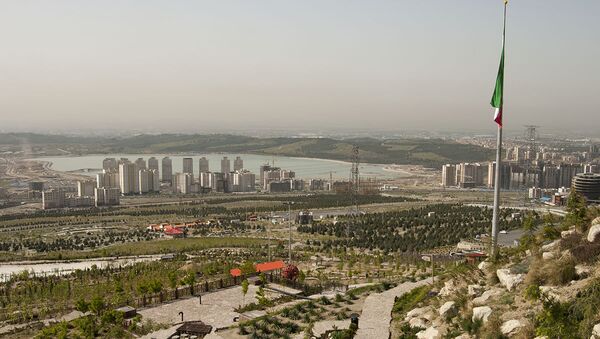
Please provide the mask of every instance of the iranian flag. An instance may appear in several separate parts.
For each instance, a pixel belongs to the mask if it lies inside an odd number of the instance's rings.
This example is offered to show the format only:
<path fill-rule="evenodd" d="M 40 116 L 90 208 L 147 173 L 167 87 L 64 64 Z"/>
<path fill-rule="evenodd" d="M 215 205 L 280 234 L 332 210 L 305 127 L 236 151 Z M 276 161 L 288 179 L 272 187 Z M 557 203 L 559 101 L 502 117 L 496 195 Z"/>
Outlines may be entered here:
<path fill-rule="evenodd" d="M 504 46 L 503 46 L 501 55 L 499 68 L 498 72 L 495 86 L 491 101 L 491 106 L 495 108 L 494 120 L 501 128 L 502 124 L 503 97 L 504 70 Z"/>

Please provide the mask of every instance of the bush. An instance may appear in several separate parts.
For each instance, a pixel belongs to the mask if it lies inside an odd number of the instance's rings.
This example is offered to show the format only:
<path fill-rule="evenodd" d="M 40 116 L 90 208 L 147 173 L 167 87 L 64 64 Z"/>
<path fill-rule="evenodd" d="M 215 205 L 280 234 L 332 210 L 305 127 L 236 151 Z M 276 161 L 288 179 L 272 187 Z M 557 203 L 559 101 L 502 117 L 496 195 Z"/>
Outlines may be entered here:
<path fill-rule="evenodd" d="M 393 308 L 392 312 L 397 313 L 405 313 L 412 309 L 418 304 L 427 298 L 430 287 L 426 285 L 424 286 L 418 287 L 405 294 L 401 296 L 396 298 Z"/>

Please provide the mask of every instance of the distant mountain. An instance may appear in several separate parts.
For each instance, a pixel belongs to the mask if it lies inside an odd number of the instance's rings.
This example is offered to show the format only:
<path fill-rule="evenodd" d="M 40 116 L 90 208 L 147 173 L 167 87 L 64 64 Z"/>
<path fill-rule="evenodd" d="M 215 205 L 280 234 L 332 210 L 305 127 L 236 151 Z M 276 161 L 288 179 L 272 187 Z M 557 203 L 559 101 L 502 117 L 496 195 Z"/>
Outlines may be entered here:
<path fill-rule="evenodd" d="M 141 135 L 125 138 L 77 137 L 21 133 L 0 134 L 0 144 L 9 145 L 26 144 L 40 146 L 67 146 L 74 154 L 109 153 L 201 153 L 222 152 L 264 154 L 269 155 L 305 157 L 350 161 L 352 146 L 359 145 L 361 162 L 388 164 L 416 164 L 431 167 L 438 167 L 447 162 L 465 162 L 486 161 L 493 158 L 493 150 L 473 145 L 467 145 L 440 139 L 397 139 L 384 141 L 372 138 L 364 138 L 339 140 L 328 138 L 262 138 L 225 134 L 203 135 L 164 134 L 158 135 Z"/>

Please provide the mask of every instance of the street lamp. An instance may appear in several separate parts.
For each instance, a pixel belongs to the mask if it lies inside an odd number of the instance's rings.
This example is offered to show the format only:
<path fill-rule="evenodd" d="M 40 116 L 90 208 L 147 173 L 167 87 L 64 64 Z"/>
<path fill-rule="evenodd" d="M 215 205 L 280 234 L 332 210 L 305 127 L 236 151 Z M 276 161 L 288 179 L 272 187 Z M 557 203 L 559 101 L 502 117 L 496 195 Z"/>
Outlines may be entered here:
<path fill-rule="evenodd" d="M 288 212 L 289 232 L 289 253 L 288 264 L 291 264 L 292 260 L 292 251 L 291 247 L 292 237 L 292 231 L 291 212 L 291 206 L 295 204 L 295 202 L 291 201 L 285 201 L 287 202 L 283 202 L 283 204 L 288 206 Z"/>

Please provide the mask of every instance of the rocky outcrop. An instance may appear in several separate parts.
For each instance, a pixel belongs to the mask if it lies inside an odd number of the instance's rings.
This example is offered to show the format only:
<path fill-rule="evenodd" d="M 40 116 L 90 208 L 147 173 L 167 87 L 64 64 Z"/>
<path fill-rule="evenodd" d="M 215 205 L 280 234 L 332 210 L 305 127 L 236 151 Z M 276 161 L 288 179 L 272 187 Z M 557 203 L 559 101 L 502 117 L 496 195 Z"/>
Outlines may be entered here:
<path fill-rule="evenodd" d="M 441 306 L 439 310 L 439 315 L 444 318 L 449 317 L 456 315 L 457 309 L 454 301 L 448 301 Z"/>
<path fill-rule="evenodd" d="M 543 252 L 542 254 L 542 258 L 545 260 L 550 260 L 555 258 L 556 256 L 555 252 Z"/>
<path fill-rule="evenodd" d="M 485 273 L 490 273 L 488 272 L 492 265 L 491 263 L 487 261 L 483 261 L 478 265 L 478 269 Z"/>
<path fill-rule="evenodd" d="M 473 285 L 468 285 L 467 290 L 468 295 L 472 297 L 477 297 L 481 295 L 484 290 L 484 287 L 479 285 L 475 285 L 475 284 Z"/>
<path fill-rule="evenodd" d="M 408 312 L 405 318 L 407 321 L 413 318 L 421 317 L 423 315 L 429 311 L 429 308 L 427 307 L 422 307 L 420 308 L 416 308 Z"/>
<path fill-rule="evenodd" d="M 592 337 L 597 338 L 595 339 L 600 339 L 600 323 L 594 326 L 592 332 Z"/>
<path fill-rule="evenodd" d="M 512 291 L 516 286 L 523 282 L 525 275 L 523 274 L 512 274 L 509 269 L 498 269 L 496 272 L 498 278 L 500 282 L 508 291 Z"/>
<path fill-rule="evenodd" d="M 592 271 L 592 267 L 583 265 L 578 265 L 576 266 L 575 267 L 576 273 L 579 278 L 585 278 L 591 275 Z"/>
<path fill-rule="evenodd" d="M 577 233 L 577 232 L 574 228 L 572 229 L 571 229 L 564 231 L 561 232 L 561 238 L 564 238 L 562 239 L 569 237 L 569 236 Z"/>
<path fill-rule="evenodd" d="M 441 337 L 440 333 L 438 329 L 432 326 L 433 327 L 429 327 L 426 329 L 417 333 L 416 336 L 419 339 L 436 339 Z"/>
<path fill-rule="evenodd" d="M 487 322 L 489 317 L 492 313 L 492 309 L 488 306 L 480 306 L 482 307 L 477 307 L 473 308 L 473 312 L 472 321 L 475 321 L 481 319 L 484 323 Z"/>
<path fill-rule="evenodd" d="M 552 242 L 541 247 L 542 251 L 554 251 L 559 249 L 560 244 L 560 240 L 556 240 Z"/>
<path fill-rule="evenodd" d="M 445 282 L 444 287 L 441 288 L 438 295 L 444 297 L 446 297 L 454 295 L 456 293 L 457 287 L 454 282 L 454 280 L 449 280 Z"/>
<path fill-rule="evenodd" d="M 472 302 L 474 306 L 479 306 L 487 304 L 490 299 L 497 296 L 501 295 L 503 292 L 501 289 L 497 288 L 492 288 L 492 289 L 485 291 L 480 297 L 474 298 Z"/>
<path fill-rule="evenodd" d="M 514 319 L 513 320 L 509 320 L 505 322 L 501 325 L 501 331 L 504 335 L 508 336 L 513 335 L 517 332 L 519 328 L 523 327 L 524 325 L 521 321 Z"/>
<path fill-rule="evenodd" d="M 416 318 L 411 318 L 409 321 L 409 326 L 412 328 L 427 328 L 428 326 L 428 321 L 425 319 L 418 317 L 414 317 Z"/>
<path fill-rule="evenodd" d="M 557 301 L 565 301 L 563 297 L 559 294 L 556 287 L 550 286 L 540 286 L 539 288 L 540 292 L 541 292 L 548 297 Z"/>
<path fill-rule="evenodd" d="M 600 240 L 600 223 L 596 224 L 593 224 L 588 231 L 587 238 L 588 242 L 594 242 L 598 240 Z"/>

